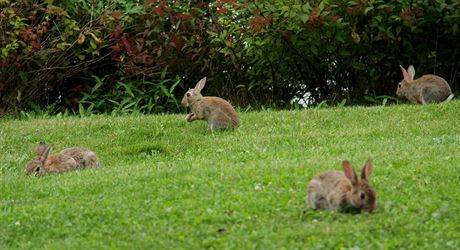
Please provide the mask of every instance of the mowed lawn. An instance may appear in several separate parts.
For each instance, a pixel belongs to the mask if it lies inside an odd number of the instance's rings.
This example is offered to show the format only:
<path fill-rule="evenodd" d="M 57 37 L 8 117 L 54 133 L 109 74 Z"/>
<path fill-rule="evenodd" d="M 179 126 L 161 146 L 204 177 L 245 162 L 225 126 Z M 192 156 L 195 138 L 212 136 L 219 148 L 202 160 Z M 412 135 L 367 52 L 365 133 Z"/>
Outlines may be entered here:
<path fill-rule="evenodd" d="M 236 131 L 209 132 L 205 122 L 185 123 L 184 114 L 178 115 L 69 117 L 16 120 L 3 118 L 0 122 L 0 168 L 1 180 L 0 203 L 0 249 L 281 249 L 460 249 L 460 100 L 445 104 L 421 106 L 405 105 L 385 107 L 353 107 L 240 113 L 242 124 Z M 341 161 L 347 158 L 358 171 L 371 155 L 374 165 L 370 181 L 377 191 L 377 209 L 374 214 L 335 214 L 307 209 L 305 202 L 307 184 L 312 177 L 325 170 L 341 169 Z M 26 163 L 34 157 L 36 147 L 41 140 L 55 144 L 55 152 L 71 146 L 85 146 L 95 151 L 100 157 L 102 168 L 77 171 L 41 177 L 26 177 L 23 173 Z"/>

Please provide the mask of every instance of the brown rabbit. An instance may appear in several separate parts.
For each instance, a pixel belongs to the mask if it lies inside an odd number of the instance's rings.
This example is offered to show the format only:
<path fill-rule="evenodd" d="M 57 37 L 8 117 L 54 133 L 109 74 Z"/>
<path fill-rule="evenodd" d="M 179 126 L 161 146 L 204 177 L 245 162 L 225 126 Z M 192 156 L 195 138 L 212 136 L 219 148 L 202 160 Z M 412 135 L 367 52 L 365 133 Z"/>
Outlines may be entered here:
<path fill-rule="evenodd" d="M 190 107 L 191 111 L 186 117 L 186 121 L 191 122 L 195 120 L 207 120 L 210 130 L 225 128 L 234 128 L 238 127 L 239 123 L 238 115 L 230 103 L 223 99 L 218 97 L 202 97 L 201 91 L 204 87 L 206 82 L 206 76 L 196 84 L 195 89 L 189 89 L 185 94 L 181 102 L 182 107 Z"/>
<path fill-rule="evenodd" d="M 53 149 L 53 145 L 47 147 L 44 142 L 40 142 L 37 150 L 37 154 L 36 158 L 28 163 L 25 170 L 25 174 L 28 175 L 34 173 L 39 176 L 49 174 L 68 171 L 88 167 L 99 168 L 99 162 L 97 157 L 95 153 L 88 149 L 84 148 L 71 148 L 65 149 L 56 155 L 49 156 L 50 151 Z"/>
<path fill-rule="evenodd" d="M 411 64 L 406 71 L 400 64 L 404 79 L 398 83 L 397 91 L 396 93 L 398 97 L 405 96 L 408 100 L 414 104 L 423 104 L 447 101 L 450 101 L 454 96 L 451 91 L 450 87 L 446 80 L 441 77 L 434 75 L 424 75 L 419 78 L 414 80 L 415 70 Z"/>
<path fill-rule="evenodd" d="M 376 206 L 376 192 L 370 185 L 368 181 L 372 168 L 372 160 L 369 158 L 362 170 L 361 179 L 358 178 L 350 163 L 344 159 L 343 163 L 344 172 L 336 171 L 329 171 L 314 177 L 310 182 L 308 186 L 307 205 L 308 206 L 314 209 L 320 209 L 329 210 L 333 212 L 344 212 L 359 213 L 362 211 L 372 213 Z"/>

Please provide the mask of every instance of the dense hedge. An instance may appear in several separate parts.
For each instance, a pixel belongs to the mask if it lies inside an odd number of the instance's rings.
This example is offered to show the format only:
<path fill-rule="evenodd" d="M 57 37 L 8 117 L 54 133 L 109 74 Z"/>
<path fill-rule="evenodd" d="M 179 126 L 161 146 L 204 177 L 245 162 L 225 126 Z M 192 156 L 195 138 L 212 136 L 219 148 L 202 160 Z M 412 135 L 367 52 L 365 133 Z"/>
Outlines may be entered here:
<path fill-rule="evenodd" d="M 289 105 L 294 98 L 308 98 L 307 103 L 317 103 L 327 100 L 334 102 L 346 100 L 350 103 L 363 103 L 385 95 L 394 96 L 396 84 L 402 77 L 398 65 L 414 64 L 418 75 L 425 73 L 435 73 L 447 79 L 455 91 L 460 90 L 460 30 L 460 0 L 401 0 L 397 1 L 369 0 L 347 1 L 343 0 L 303 1 L 296 0 L 242 1 L 233 0 L 197 1 L 149 0 L 139 3 L 135 0 L 58 0 L 54 1 L 0 0 L 0 63 L 0 112 L 17 111 L 30 107 L 42 107 L 53 104 L 56 109 L 71 109 L 83 112 L 137 111 L 146 112 L 173 112 L 178 110 L 177 100 L 187 88 L 204 76 L 209 77 L 206 93 L 229 98 L 235 105 Z"/>

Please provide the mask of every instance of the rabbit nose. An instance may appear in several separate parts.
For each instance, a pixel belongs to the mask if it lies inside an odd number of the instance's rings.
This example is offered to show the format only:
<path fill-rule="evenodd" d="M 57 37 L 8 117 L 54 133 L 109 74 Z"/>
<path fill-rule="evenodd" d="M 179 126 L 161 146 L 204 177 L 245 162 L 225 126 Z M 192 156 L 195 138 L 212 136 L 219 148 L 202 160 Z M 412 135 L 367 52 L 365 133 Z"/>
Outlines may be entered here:
<path fill-rule="evenodd" d="M 187 101 L 186 100 L 182 100 L 181 104 L 183 107 L 187 107 L 188 105 L 187 106 Z"/>

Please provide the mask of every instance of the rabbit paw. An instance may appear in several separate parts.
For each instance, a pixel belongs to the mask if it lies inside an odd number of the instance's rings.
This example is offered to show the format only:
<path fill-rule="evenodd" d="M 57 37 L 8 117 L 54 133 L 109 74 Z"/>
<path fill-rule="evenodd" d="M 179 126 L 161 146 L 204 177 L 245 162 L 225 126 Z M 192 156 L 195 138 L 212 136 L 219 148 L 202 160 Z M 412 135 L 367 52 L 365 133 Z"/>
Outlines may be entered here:
<path fill-rule="evenodd" d="M 187 115 L 185 118 L 186 121 L 189 122 L 193 121 L 194 120 L 193 117 L 194 119 L 194 114 L 192 113 L 188 114 Z"/>

